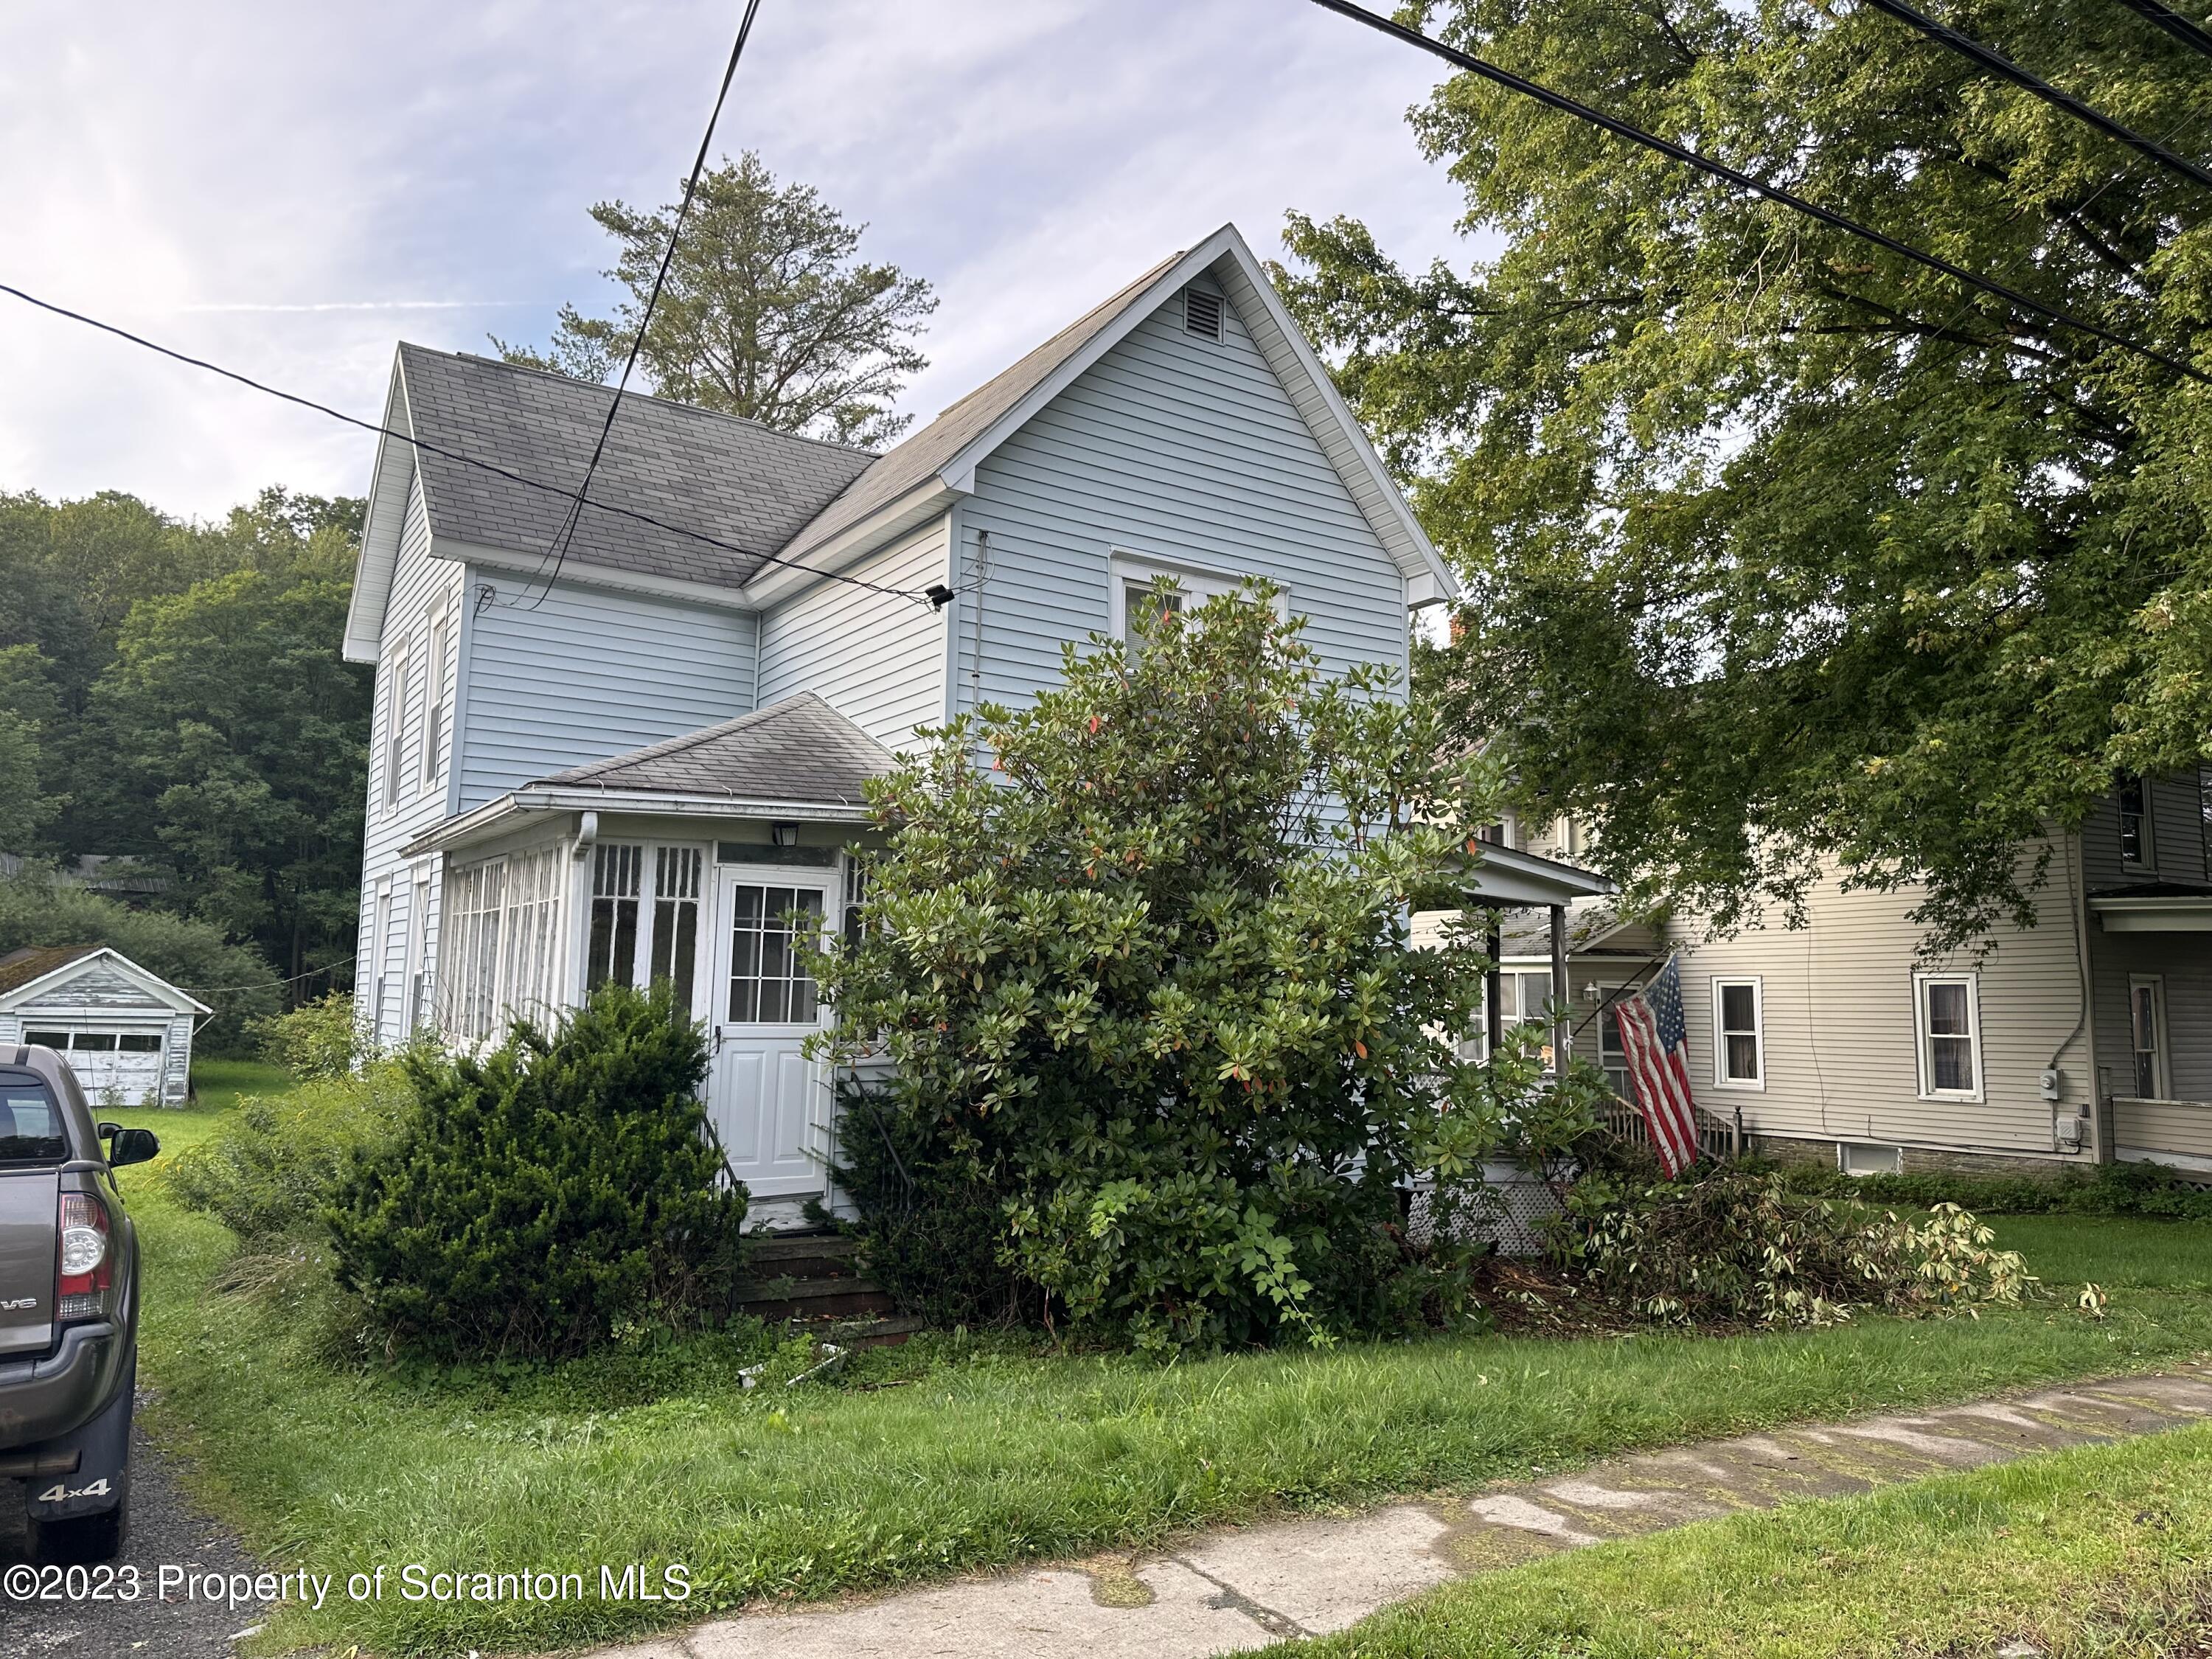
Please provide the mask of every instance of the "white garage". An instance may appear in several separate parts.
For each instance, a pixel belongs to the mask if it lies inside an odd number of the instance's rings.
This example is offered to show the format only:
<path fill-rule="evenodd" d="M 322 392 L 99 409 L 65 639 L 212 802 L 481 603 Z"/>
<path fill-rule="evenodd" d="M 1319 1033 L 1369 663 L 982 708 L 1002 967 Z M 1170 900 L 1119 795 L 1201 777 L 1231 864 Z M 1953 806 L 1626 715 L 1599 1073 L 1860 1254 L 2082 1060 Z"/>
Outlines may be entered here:
<path fill-rule="evenodd" d="M 205 1005 L 110 948 L 100 945 L 21 948 L 0 957 L 0 1050 L 19 1043 L 47 1046 L 64 1054 L 94 1105 L 182 1105 L 187 1096 L 192 1036 L 198 1021 L 211 1012 Z"/>

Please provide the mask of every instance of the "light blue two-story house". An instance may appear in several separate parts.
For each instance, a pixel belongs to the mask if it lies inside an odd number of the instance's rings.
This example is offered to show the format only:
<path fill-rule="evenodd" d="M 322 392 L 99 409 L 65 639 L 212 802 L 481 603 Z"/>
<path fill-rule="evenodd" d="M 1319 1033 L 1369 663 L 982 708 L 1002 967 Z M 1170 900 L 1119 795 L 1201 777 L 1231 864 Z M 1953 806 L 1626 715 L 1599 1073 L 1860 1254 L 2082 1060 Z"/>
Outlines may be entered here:
<path fill-rule="evenodd" d="M 824 1016 L 780 920 L 796 908 L 838 926 L 866 781 L 927 726 L 988 702 L 1020 706 L 1058 675 L 1063 644 L 1123 629 L 1127 597 L 1165 574 L 1200 597 L 1256 575 L 1280 585 L 1328 667 L 1407 663 L 1411 613 L 1451 597 L 1453 582 L 1239 233 L 1229 227 L 1152 269 L 884 454 L 841 447 L 659 399 L 627 396 L 565 556 L 547 557 L 607 411 L 610 389 L 477 357 L 400 345 L 379 450 L 344 652 L 378 668 L 356 998 L 384 1044 L 427 1027 L 460 1044 L 575 1001 L 597 982 L 670 977 L 713 1036 L 708 1105 L 735 1174 L 781 1208 L 823 1190 L 831 1093 L 800 1046 Z"/>

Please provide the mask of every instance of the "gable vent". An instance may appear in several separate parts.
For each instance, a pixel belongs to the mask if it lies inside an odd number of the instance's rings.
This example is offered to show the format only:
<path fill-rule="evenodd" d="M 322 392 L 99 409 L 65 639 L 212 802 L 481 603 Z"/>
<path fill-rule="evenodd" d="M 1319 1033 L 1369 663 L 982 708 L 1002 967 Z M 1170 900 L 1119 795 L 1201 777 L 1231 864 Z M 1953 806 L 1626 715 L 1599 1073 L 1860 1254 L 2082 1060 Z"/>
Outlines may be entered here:
<path fill-rule="evenodd" d="M 1183 291 L 1186 332 L 1218 341 L 1223 338 L 1224 301 L 1219 295 L 1187 287 Z"/>

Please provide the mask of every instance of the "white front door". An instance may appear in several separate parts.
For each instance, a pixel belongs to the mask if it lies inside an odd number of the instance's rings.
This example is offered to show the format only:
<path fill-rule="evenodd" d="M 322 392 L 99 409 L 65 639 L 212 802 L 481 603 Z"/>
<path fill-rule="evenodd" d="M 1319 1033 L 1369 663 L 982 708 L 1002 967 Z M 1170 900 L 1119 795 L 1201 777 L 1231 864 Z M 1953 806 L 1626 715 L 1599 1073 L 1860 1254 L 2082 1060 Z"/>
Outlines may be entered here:
<path fill-rule="evenodd" d="M 820 1157 L 831 1112 L 825 1068 L 800 1052 L 804 1040 L 826 1024 L 813 981 L 793 947 L 793 912 L 800 932 L 819 935 L 828 912 L 831 872 L 725 866 L 716 871 L 714 963 L 708 1012 L 712 1056 L 707 1091 L 708 1110 L 732 1172 L 756 1197 L 819 1192 L 829 1183 Z"/>

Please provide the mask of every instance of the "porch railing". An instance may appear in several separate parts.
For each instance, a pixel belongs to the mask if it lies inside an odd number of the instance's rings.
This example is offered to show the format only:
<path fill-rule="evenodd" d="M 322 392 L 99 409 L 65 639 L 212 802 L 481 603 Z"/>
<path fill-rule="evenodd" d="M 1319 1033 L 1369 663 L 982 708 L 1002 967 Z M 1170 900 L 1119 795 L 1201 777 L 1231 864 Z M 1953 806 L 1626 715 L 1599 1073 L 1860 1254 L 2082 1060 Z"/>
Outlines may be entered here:
<path fill-rule="evenodd" d="M 2132 1152 L 2156 1158 L 2160 1153 L 2204 1160 L 2212 1167 L 2212 1102 L 2120 1097 L 2112 1100 L 2114 1145 L 2124 1155 Z"/>
<path fill-rule="evenodd" d="M 1720 1161 L 1741 1156 L 1745 1135 L 1740 1121 L 1721 1118 L 1700 1108 L 1696 1109 L 1697 1130 L 1702 1157 Z M 1650 1129 L 1639 1110 L 1627 1102 L 1618 1102 L 1600 1114 L 1600 1121 L 1607 1131 L 1639 1146 L 1650 1146 Z"/>

